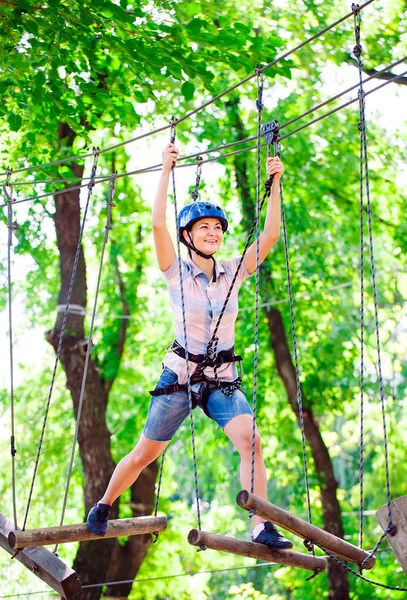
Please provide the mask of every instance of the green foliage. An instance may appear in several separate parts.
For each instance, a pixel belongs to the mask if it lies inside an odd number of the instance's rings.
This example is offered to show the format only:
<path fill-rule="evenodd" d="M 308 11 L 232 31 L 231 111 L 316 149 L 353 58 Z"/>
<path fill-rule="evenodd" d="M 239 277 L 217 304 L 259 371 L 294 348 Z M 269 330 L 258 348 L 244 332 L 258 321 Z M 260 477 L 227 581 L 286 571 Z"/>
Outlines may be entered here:
<path fill-rule="evenodd" d="M 258 6 L 221 2 L 118 2 L 71 3 L 50 1 L 40 6 L 28 0 L 1 5 L 0 102 L 2 167 L 17 167 L 86 152 L 91 143 L 103 147 L 131 137 L 135 128 L 154 128 L 196 106 L 253 71 L 255 64 L 266 62 L 350 9 L 346 3 L 299 2 Z M 306 402 L 313 408 L 333 461 L 347 537 L 357 544 L 359 459 L 359 250 L 358 115 L 352 107 L 284 140 L 282 154 L 285 165 L 284 192 L 302 387 Z M 112 453 L 116 461 L 132 448 L 147 415 L 149 395 L 159 372 L 163 348 L 172 338 L 172 319 L 164 287 L 151 252 L 150 203 L 141 180 L 118 178 L 112 226 L 103 272 L 94 337 L 94 356 L 104 380 L 115 381 L 109 396 L 107 418 L 112 437 Z M 189 425 L 186 421 L 170 448 L 166 463 L 160 509 L 170 517 L 170 527 L 151 548 L 131 592 L 131 598 L 207 598 L 223 600 L 328 597 L 326 573 L 306 583 L 292 568 L 252 568 L 254 560 L 197 552 L 186 543 L 187 531 L 195 525 L 193 480 Z M 407 292 L 406 265 L 405 184 L 398 178 L 404 167 L 406 134 L 404 122 L 391 134 L 367 101 L 368 144 L 385 397 L 387 405 L 392 496 L 404 495 L 406 404 L 406 340 L 403 328 Z M 306 519 L 300 432 L 275 367 L 267 320 L 261 312 L 258 378 L 258 423 L 262 435 L 271 500 Z M 24 303 L 25 313 L 19 332 L 27 327 L 52 328 L 59 285 L 59 265 L 52 219 L 54 208 L 52 200 L 39 200 L 15 207 L 17 225 L 13 248 L 13 296 Z M 267 72 L 263 122 L 277 117 L 283 124 L 332 94 L 323 81 L 349 58 L 354 43 L 351 21 Z M 239 457 L 224 436 L 200 413 L 196 412 L 198 471 L 205 528 L 247 539 L 247 515 L 233 507 L 238 484 Z M 60 372 L 45 441 L 45 461 L 40 470 L 29 524 L 50 525 L 59 519 L 59 502 L 74 425 L 71 403 Z M 179 127 L 183 150 L 228 143 L 256 133 L 255 86 L 249 83 Z M 377 381 L 373 301 L 366 259 L 365 508 L 370 511 L 385 503 L 383 439 Z M 30 481 L 54 356 L 48 351 L 47 370 L 26 368 L 16 388 L 18 511 L 21 519 Z M 256 156 L 249 153 L 238 160 L 222 158 L 219 181 L 212 186 L 207 165 L 203 171 L 203 197 L 220 197 L 234 224 L 222 250 L 228 257 L 241 251 L 250 221 L 250 207 L 240 207 L 235 175 L 239 165 L 249 173 L 251 198 L 255 198 Z M 406 40 L 400 33 L 406 10 L 401 0 L 390 4 L 377 3 L 363 13 L 364 61 L 368 67 L 377 67 L 405 54 Z M 88 274 L 88 306 L 92 306 L 106 214 L 106 192 L 96 185 L 84 245 Z M 283 243 L 279 241 L 266 264 L 261 302 L 280 309 L 287 332 L 291 331 Z M 250 280 L 242 287 L 235 347 L 245 356 L 245 384 L 249 397 L 252 385 L 254 282 Z M 78 177 L 70 163 L 12 177 L 31 180 L 32 185 L 14 189 L 18 197 L 57 190 L 58 184 L 35 184 L 36 179 Z M 8 555 L 2 554 L 2 587 L 10 594 L 45 589 L 25 571 L 13 572 L 10 584 Z M 391 585 L 406 585 L 390 551 L 381 552 L 373 578 Z M 82 470 L 77 457 L 67 513 L 71 523 L 83 519 Z M 350 577 L 353 599 L 400 598 L 402 594 L 378 589 Z M 100 156 L 100 173 L 128 170 L 131 149 Z M 1 455 L 4 465 L 9 462 L 9 397 L 2 390 Z M 317 474 L 308 460 L 314 523 L 323 522 Z M 10 471 L 0 470 L 1 511 L 11 516 Z M 124 354 L 120 362 L 117 347 L 124 309 L 118 275 L 122 282 L 129 314 Z M 371 548 L 381 533 L 373 517 L 365 517 L 365 546 Z M 6 306 L 6 270 L 1 264 L 1 308 Z M 68 123 L 74 138 L 58 139 L 59 124 Z M 62 556 L 71 562 L 76 548 L 61 548 Z M 349 65 L 345 78 L 356 81 L 357 71 Z M 197 573 L 244 566 L 234 572 Z M 244 123 L 244 132 L 237 129 L 237 116 Z"/>

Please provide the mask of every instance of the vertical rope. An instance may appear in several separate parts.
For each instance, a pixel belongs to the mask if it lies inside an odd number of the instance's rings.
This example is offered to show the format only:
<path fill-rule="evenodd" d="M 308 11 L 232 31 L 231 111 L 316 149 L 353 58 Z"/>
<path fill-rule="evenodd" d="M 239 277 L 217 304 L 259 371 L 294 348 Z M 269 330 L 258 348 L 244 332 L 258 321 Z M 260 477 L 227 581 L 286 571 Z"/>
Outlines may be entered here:
<path fill-rule="evenodd" d="M 177 234 L 177 251 L 179 275 L 180 279 L 181 302 L 183 325 L 183 330 L 185 349 L 185 356 L 187 380 L 187 388 L 189 412 L 191 435 L 191 440 L 193 456 L 193 463 L 195 490 L 195 494 L 197 509 L 197 515 L 198 529 L 201 530 L 201 520 L 197 466 L 196 451 L 193 413 L 191 381 L 189 359 L 187 333 L 184 288 L 183 282 L 182 263 L 181 252 L 179 236 Z M 174 203 L 175 223 L 178 224 L 178 214 L 176 194 L 175 175 L 174 164 L 171 171 L 172 175 L 172 184 Z M 171 143 L 175 143 L 176 129 L 176 122 L 173 118 L 171 121 Z M 201 549 L 205 549 L 203 546 Z"/>
<path fill-rule="evenodd" d="M 388 449 L 386 415 L 382 373 L 381 362 L 381 351 L 379 327 L 378 305 L 375 272 L 371 208 L 367 144 L 365 113 L 365 94 L 363 86 L 363 64 L 361 59 L 362 51 L 360 32 L 361 18 L 359 5 L 352 4 L 352 9 L 354 13 L 354 24 L 356 44 L 354 48 L 354 54 L 357 59 L 359 76 L 359 90 L 358 94 L 359 98 L 360 122 L 361 166 L 362 177 L 364 168 L 364 183 L 366 191 L 367 214 L 368 218 L 369 249 L 374 307 L 376 340 L 377 354 L 377 365 L 379 384 L 379 391 L 381 407 L 383 432 L 385 467 L 386 492 L 388 511 L 388 525 L 386 530 L 381 536 L 375 547 L 369 554 L 369 556 L 375 552 L 381 543 L 388 531 L 393 528 L 391 509 L 391 500 L 388 455 Z"/>
<path fill-rule="evenodd" d="M 111 214 L 112 208 L 116 206 L 113 202 L 116 182 L 114 175 L 110 181 L 108 194 L 107 211 L 105 229 L 105 233 L 102 246 L 94 301 L 88 338 L 87 342 L 87 346 L 79 400 L 76 418 L 76 424 L 66 482 L 60 521 L 59 526 L 63 525 L 72 472 L 73 470 L 74 460 L 83 405 L 85 394 L 86 382 L 90 359 L 93 344 L 92 339 L 98 298 L 106 245 L 108 240 L 109 232 L 112 228 L 111 221 Z M 58 545 L 57 543 L 54 549 L 54 554 L 57 554 Z"/>
<path fill-rule="evenodd" d="M 81 225 L 71 277 L 61 328 L 53 371 L 51 381 L 49 393 L 46 405 L 42 428 L 34 468 L 24 519 L 23 530 L 25 530 L 33 493 L 34 486 L 40 458 L 51 399 L 59 360 L 68 316 L 70 303 L 78 265 L 84 228 L 87 216 L 90 200 L 95 182 L 96 171 L 99 155 L 99 150 L 95 148 L 93 162 L 90 179 L 88 185 L 88 193 Z"/>
<path fill-rule="evenodd" d="M 260 243 L 260 188 L 261 184 L 260 180 L 261 174 L 261 122 L 263 106 L 262 97 L 263 97 L 264 75 L 257 66 L 256 70 L 257 78 L 257 97 L 256 106 L 258 111 L 257 128 L 257 161 L 256 184 L 256 210 L 255 214 L 256 220 L 256 257 L 255 280 L 255 313 L 254 336 L 253 378 L 253 408 L 252 431 L 251 466 L 251 477 L 250 492 L 254 494 L 255 478 L 255 440 L 257 413 L 257 382 L 259 321 L 259 291 Z"/>
<path fill-rule="evenodd" d="M 360 135 L 360 151 L 359 155 L 360 161 L 360 252 L 360 344 L 360 435 L 359 458 L 359 479 L 360 483 L 359 514 L 359 547 L 363 548 L 363 523 L 364 501 L 364 331 L 365 327 L 364 318 L 364 298 L 365 294 L 364 285 L 364 218 L 363 195 L 363 147 L 361 129 L 362 131 L 361 123 L 359 123 Z"/>
<path fill-rule="evenodd" d="M 6 181 L 3 188 L 7 201 L 8 232 L 7 275 L 8 301 L 8 319 L 9 341 L 9 361 L 10 383 L 11 428 L 10 442 L 12 486 L 12 501 L 14 526 L 17 530 L 16 482 L 16 461 L 15 457 L 16 453 L 15 440 L 15 417 L 14 394 L 14 371 L 13 348 L 12 300 L 12 285 L 11 262 L 11 249 L 13 242 L 13 230 L 17 229 L 13 223 L 13 212 L 12 208 L 13 198 L 13 188 L 10 182 L 12 171 L 7 169 L 7 173 Z"/>
<path fill-rule="evenodd" d="M 310 500 L 309 481 L 306 450 L 304 421 L 303 416 L 303 411 L 302 394 L 299 373 L 299 367 L 297 343 L 293 302 L 293 298 L 291 278 L 289 258 L 286 221 L 282 185 L 280 179 L 280 186 L 281 208 L 283 231 L 284 248 L 288 287 L 290 312 L 292 335 L 294 354 L 296 382 L 296 390 L 297 402 L 299 410 L 299 417 L 301 432 L 304 474 L 305 480 L 306 494 L 308 517 L 309 522 L 312 523 L 311 504 Z M 274 155 L 278 157 L 278 142 L 274 142 Z"/>

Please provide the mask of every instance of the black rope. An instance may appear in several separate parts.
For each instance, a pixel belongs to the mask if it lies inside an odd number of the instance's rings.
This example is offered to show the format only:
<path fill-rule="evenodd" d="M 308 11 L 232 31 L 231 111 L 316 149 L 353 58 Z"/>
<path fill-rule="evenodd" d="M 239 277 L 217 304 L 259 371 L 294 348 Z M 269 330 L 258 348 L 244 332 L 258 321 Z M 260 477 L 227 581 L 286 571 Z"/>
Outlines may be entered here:
<path fill-rule="evenodd" d="M 12 170 L 8 170 L 6 182 L 3 187 L 4 194 L 7 199 L 8 238 L 7 251 L 7 275 L 8 319 L 9 345 L 9 362 L 10 384 L 11 425 L 10 445 L 12 480 L 12 501 L 14 526 L 17 530 L 17 513 L 16 490 L 16 468 L 15 425 L 14 377 L 13 340 L 12 300 L 12 272 L 11 249 L 13 242 L 13 231 L 17 229 L 13 222 L 13 187 L 10 182 Z"/>
<path fill-rule="evenodd" d="M 85 360 L 77 411 L 75 431 L 72 445 L 70 461 L 66 481 L 63 503 L 59 526 L 63 525 L 65 514 L 69 490 L 71 477 L 73 469 L 75 453 L 85 393 L 87 376 L 93 343 L 92 339 L 98 298 L 101 280 L 102 271 L 104 260 L 105 250 L 108 240 L 109 232 L 112 228 L 111 219 L 112 208 L 116 206 L 113 201 L 115 192 L 115 178 L 113 173 L 108 192 L 107 211 L 104 237 L 101 252 L 94 300 L 91 319 L 88 336 Z M 53 552 L 57 555 L 58 544 L 56 544 Z"/>
<path fill-rule="evenodd" d="M 357 572 L 336 556 L 320 545 L 314 541 L 313 544 L 322 550 L 326 555 L 343 568 L 356 577 L 372 585 L 380 587 L 386 589 L 398 591 L 407 591 L 407 587 L 396 586 L 392 586 L 378 582 L 368 578 Z M 369 554 L 369 558 L 373 555 L 373 551 Z M 363 564 L 362 562 L 361 568 L 363 568 Z"/>
<path fill-rule="evenodd" d="M 282 186 L 280 179 L 281 212 L 283 231 L 284 250 L 287 276 L 287 281 L 289 296 L 289 300 L 291 324 L 294 358 L 296 382 L 296 392 L 299 415 L 299 420 L 301 432 L 301 437 L 306 494 L 308 518 L 309 522 L 312 523 L 311 503 L 310 498 L 309 482 L 305 436 L 305 430 L 303 414 L 302 392 L 301 388 L 296 331 L 291 278 L 288 243 L 286 219 Z M 274 142 L 274 156 L 278 155 L 278 142 Z"/>
<path fill-rule="evenodd" d="M 162 454 L 160 463 L 158 483 L 157 486 L 157 491 L 155 501 L 154 512 L 154 516 L 157 517 L 158 512 L 158 508 L 161 490 L 162 481 L 163 475 L 163 470 L 165 459 L 166 453 L 166 449 L 165 449 Z M 159 531 L 158 533 L 157 531 L 152 533 L 153 537 L 153 543 L 157 542 L 159 535 Z"/>
<path fill-rule="evenodd" d="M 214 569 L 210 570 L 179 573 L 171 575 L 165 575 L 140 579 L 132 579 L 99 583 L 93 584 L 82 585 L 82 589 L 91 589 L 100 587 L 111 586 L 133 583 L 133 584 L 137 584 L 159 580 L 175 578 L 195 576 L 195 575 L 231 572 L 239 570 L 254 569 L 265 567 L 276 566 L 276 563 L 270 562 L 264 562 L 251 565 L 241 565 L 236 567 L 232 567 L 220 569 Z M 23 597 L 29 595 L 49 594 L 51 592 L 48 590 L 24 593 L 7 595 L 8 596 L 0 596 L 0 600 L 4 600 L 10 598 Z"/>
<path fill-rule="evenodd" d="M 356 44 L 354 48 L 354 54 L 358 62 L 359 82 L 359 101 L 360 121 L 359 125 L 360 135 L 360 198 L 361 210 L 363 213 L 363 182 L 365 184 L 368 224 L 370 262 L 374 303 L 375 325 L 377 353 L 377 364 L 379 384 L 379 391 L 382 415 L 385 468 L 386 492 L 388 512 L 388 522 L 387 531 L 391 531 L 394 527 L 392 522 L 389 468 L 385 402 L 381 363 L 381 353 L 377 293 L 373 241 L 368 160 L 365 112 L 365 97 L 362 72 L 363 65 L 361 57 L 363 51 L 361 43 L 361 20 L 360 9 L 358 5 L 352 4 L 352 9 L 354 13 L 354 24 Z M 377 550 L 385 537 L 386 531 L 380 537 L 369 556 Z M 363 214 L 361 220 L 361 254 L 363 254 Z M 363 421 L 361 421 L 361 453 L 363 446 Z M 363 474 L 363 453 L 360 460 L 360 469 Z M 363 532 L 362 517 L 361 515 L 360 536 Z M 363 403 L 361 397 L 361 415 L 363 410 Z M 362 477 L 361 494 L 363 487 L 363 479 Z M 360 277 L 363 278 L 363 272 Z M 363 267 L 362 257 L 361 262 Z"/>
<path fill-rule="evenodd" d="M 252 431 L 251 458 L 251 475 L 250 492 L 254 494 L 255 484 L 255 442 L 257 411 L 257 378 L 258 356 L 259 318 L 259 278 L 260 256 L 259 252 L 260 248 L 260 203 L 261 171 L 261 125 L 263 105 L 264 75 L 257 66 L 257 96 L 256 105 L 258 113 L 257 124 L 257 160 L 256 183 L 256 208 L 255 212 L 256 222 L 256 252 L 255 285 L 255 312 L 254 335 L 253 377 L 253 408 Z"/>
<path fill-rule="evenodd" d="M 31 503 L 34 485 L 38 468 L 47 421 L 55 379 L 61 351 L 69 309 L 81 248 L 81 244 L 88 210 L 93 189 L 95 183 L 93 178 L 96 172 L 99 155 L 98 149 L 94 149 L 94 157 L 91 178 L 88 184 L 88 194 L 80 230 L 72 272 L 71 279 L 68 291 L 65 309 L 61 326 L 54 367 L 52 375 L 49 393 L 46 405 L 44 418 L 35 463 L 34 470 L 29 492 L 23 526 L 22 530 L 25 530 L 29 511 Z"/>
<path fill-rule="evenodd" d="M 327 26 L 293 48 L 284 53 L 271 62 L 258 69 L 263 72 L 280 62 L 320 37 L 353 15 L 353 10 L 333 23 Z M 173 122 L 177 125 L 194 115 L 255 77 L 255 72 L 222 92 L 195 109 L 191 110 L 182 117 Z M 81 160 L 86 158 L 92 156 L 92 152 L 86 154 L 62 159 L 39 165 L 29 166 L 14 170 L 14 174 L 35 169 L 43 169 L 50 166 Z M 172 124 L 160 127 L 154 130 L 100 150 L 101 154 L 163 131 L 170 128 Z M 363 9 L 375 0 L 368 0 L 359 7 L 359 11 Z M 0 176 L 4 176 L 8 172 L 2 172 Z"/>
<path fill-rule="evenodd" d="M 182 265 L 181 249 L 179 235 L 177 235 L 177 252 L 179 276 L 180 280 L 181 303 L 183 324 L 183 328 L 185 355 L 186 370 L 187 378 L 187 386 L 188 402 L 193 460 L 193 465 L 195 489 L 196 506 L 198 529 L 201 530 L 201 522 L 200 505 L 196 451 L 194 426 L 192 393 L 187 334 L 186 320 L 185 301 L 184 291 Z M 174 164 L 171 169 L 172 179 L 172 183 L 174 203 L 174 209 L 175 223 L 178 224 L 178 213 L 176 192 Z M 171 143 L 175 143 L 176 129 L 176 119 L 171 119 Z M 199 549 L 203 550 L 206 549 L 204 545 Z"/>

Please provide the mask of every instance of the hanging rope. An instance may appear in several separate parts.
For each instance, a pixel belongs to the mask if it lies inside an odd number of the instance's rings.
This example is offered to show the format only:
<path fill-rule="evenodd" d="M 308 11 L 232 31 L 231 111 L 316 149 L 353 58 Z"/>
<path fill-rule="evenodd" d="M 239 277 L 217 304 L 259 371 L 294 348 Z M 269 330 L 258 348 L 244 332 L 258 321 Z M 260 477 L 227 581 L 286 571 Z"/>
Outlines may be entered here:
<path fill-rule="evenodd" d="M 115 192 L 116 181 L 113 173 L 108 192 L 107 211 L 104 237 L 101 251 L 95 295 L 88 338 L 84 367 L 78 404 L 78 408 L 76 418 L 76 426 L 72 445 L 70 461 L 67 476 L 61 516 L 59 526 L 63 525 L 66 507 L 74 461 L 76 447 L 83 405 L 85 394 L 86 382 L 93 343 L 92 341 L 97 304 L 100 286 L 105 250 L 108 240 L 109 232 L 112 228 L 111 221 L 111 216 L 112 208 L 116 206 L 113 201 Z M 57 554 L 58 545 L 57 543 L 54 549 L 54 554 Z"/>
<path fill-rule="evenodd" d="M 250 492 L 254 494 L 255 476 L 255 442 L 257 411 L 257 375 L 258 357 L 259 313 L 259 278 L 260 256 L 259 252 L 260 248 L 260 208 L 261 166 L 261 124 L 263 105 L 264 76 L 259 67 L 256 68 L 257 78 L 257 95 L 256 106 L 258 111 L 257 128 L 257 161 L 256 184 L 256 209 L 255 211 L 256 225 L 255 229 L 256 233 L 256 251 L 255 284 L 255 312 L 254 335 L 253 379 L 253 402 L 252 437 L 251 460 L 251 475 Z M 254 516 L 252 511 L 249 516 Z"/>
<path fill-rule="evenodd" d="M 11 249 L 13 242 L 13 231 L 17 229 L 13 222 L 13 187 L 10 182 L 12 171 L 8 169 L 6 182 L 3 187 L 4 194 L 7 199 L 8 238 L 7 267 L 8 310 L 9 349 L 10 394 L 11 418 L 11 425 L 10 446 L 12 473 L 12 499 L 14 526 L 17 530 L 16 482 L 16 462 L 15 457 L 16 453 L 15 440 L 15 414 L 14 391 L 14 371 L 13 348 L 13 333 L 12 310 L 12 286 L 11 263 Z"/>
<path fill-rule="evenodd" d="M 82 239 L 90 201 L 95 183 L 94 177 L 95 177 L 99 154 L 99 150 L 94 148 L 94 157 L 90 180 L 88 184 L 88 193 L 80 230 L 68 292 L 65 310 L 62 322 L 51 381 L 49 393 L 46 405 L 42 428 L 34 468 L 24 519 L 23 530 L 25 530 L 33 493 L 34 486 L 40 458 L 47 421 L 55 380 L 57 368 L 59 361 L 66 324 L 69 312 L 70 303 L 78 265 L 81 248 Z"/>
<path fill-rule="evenodd" d="M 200 498 L 198 481 L 197 464 L 193 413 L 192 391 L 189 358 L 186 319 L 185 302 L 183 278 L 181 250 L 179 236 L 177 234 L 177 248 L 178 266 L 180 282 L 181 302 L 183 325 L 183 331 L 184 341 L 186 370 L 187 378 L 187 387 L 188 401 L 193 459 L 193 463 L 195 490 L 195 496 L 197 509 L 197 515 L 198 529 L 201 530 Z M 174 164 L 171 169 L 173 194 L 174 202 L 174 209 L 175 223 L 178 224 L 178 210 L 177 205 Z M 171 119 L 171 144 L 175 143 L 176 131 L 176 120 Z M 206 549 L 204 545 L 200 549 L 202 550 Z"/>
<path fill-rule="evenodd" d="M 364 503 L 364 332 L 365 328 L 364 317 L 364 299 L 365 295 L 364 284 L 364 216 L 363 193 L 363 150 L 362 135 L 360 135 L 360 150 L 359 154 L 360 174 L 360 186 L 359 190 L 360 200 L 360 432 L 359 455 L 359 480 L 360 484 L 359 489 L 359 547 L 363 549 L 363 525 Z M 361 121 L 358 128 L 361 130 Z"/>
<path fill-rule="evenodd" d="M 289 297 L 289 302 L 294 355 L 296 386 L 296 390 L 301 436 L 306 494 L 308 518 L 309 522 L 312 523 L 311 503 L 310 498 L 309 481 L 306 448 L 303 412 L 302 393 L 300 381 L 298 354 L 293 297 L 289 257 L 287 229 L 282 185 L 280 180 L 281 213 L 282 219 L 283 231 L 284 249 Z M 273 142 L 274 152 L 274 156 L 279 156 L 278 148 L 279 144 L 278 133 Z M 313 551 L 312 544 L 306 546 Z"/>
<path fill-rule="evenodd" d="M 354 15 L 354 27 L 356 44 L 354 48 L 354 54 L 358 62 L 359 82 L 359 103 L 360 121 L 359 125 L 360 135 L 360 211 L 363 212 L 363 182 L 366 190 L 366 204 L 368 221 L 369 249 L 374 305 L 378 376 L 379 382 L 379 392 L 382 416 L 385 464 L 386 493 L 388 510 L 388 526 L 366 559 L 370 558 L 379 547 L 388 532 L 393 531 L 395 526 L 392 522 L 391 507 L 391 501 L 388 454 L 386 415 L 381 362 L 381 351 L 379 327 L 377 292 L 375 270 L 370 193 L 365 112 L 365 95 L 363 85 L 363 64 L 361 58 L 362 53 L 361 38 L 361 17 L 359 5 L 351 4 Z M 363 265 L 363 214 L 361 220 L 361 270 Z M 361 494 L 363 489 L 363 452 L 360 459 L 360 468 L 362 477 Z M 363 415 L 363 390 L 361 390 L 361 418 Z M 361 419 L 361 449 L 363 446 L 363 423 Z M 362 282 L 364 272 L 361 272 L 361 294 L 365 292 Z M 360 527 L 360 537 L 364 533 L 362 522 Z M 361 511 L 360 519 L 361 523 L 363 518 Z M 363 509 L 363 498 L 360 503 Z M 361 317 L 361 330 L 362 328 L 362 315 Z M 361 361 L 361 371 L 363 366 Z"/>

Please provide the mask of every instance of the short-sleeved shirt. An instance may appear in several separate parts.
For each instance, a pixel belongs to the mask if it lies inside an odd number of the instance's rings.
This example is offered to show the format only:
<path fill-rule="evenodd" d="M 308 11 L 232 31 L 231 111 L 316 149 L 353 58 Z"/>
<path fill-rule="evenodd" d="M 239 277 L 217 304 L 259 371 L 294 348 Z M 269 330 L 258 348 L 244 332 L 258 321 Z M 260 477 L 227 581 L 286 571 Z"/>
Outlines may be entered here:
<path fill-rule="evenodd" d="M 207 347 L 215 328 L 227 294 L 241 257 L 236 257 L 221 263 L 215 262 L 215 281 L 207 276 L 191 259 L 181 260 L 182 273 L 186 320 L 188 351 L 194 354 L 206 354 Z M 234 345 L 234 333 L 235 323 L 238 313 L 238 292 L 242 281 L 250 275 L 243 262 L 240 268 L 233 289 L 217 332 L 218 342 L 217 351 L 230 350 Z M 175 320 L 175 340 L 185 349 L 178 257 L 173 264 L 163 274 L 167 283 Z M 185 384 L 187 380 L 186 361 L 170 350 L 164 357 L 163 364 L 177 373 L 179 384 Z M 218 367 L 217 371 L 219 379 L 225 381 L 234 381 L 237 377 L 236 363 L 225 363 Z M 204 375 L 209 379 L 214 379 L 214 369 L 208 366 L 204 371 Z M 196 363 L 189 362 L 190 377 L 197 367 Z"/>

